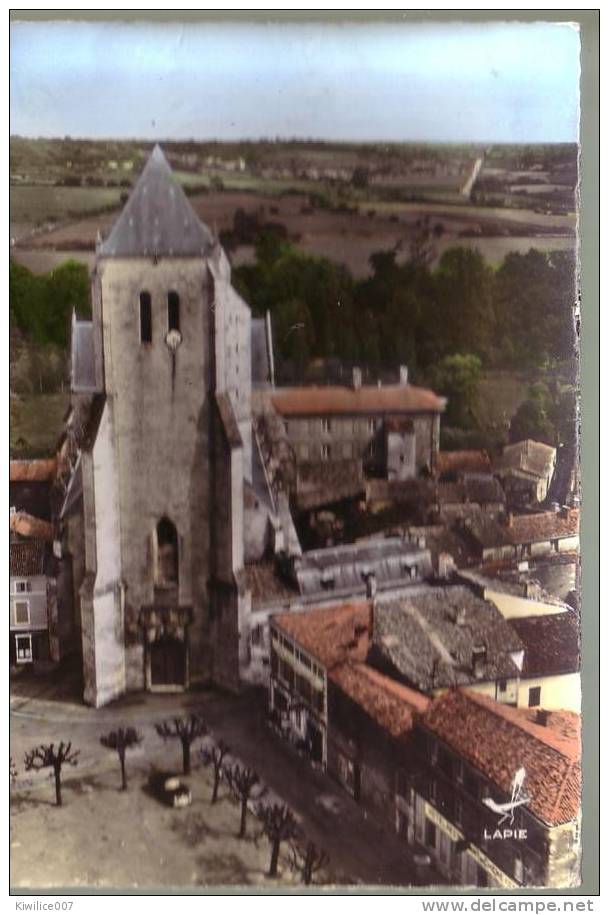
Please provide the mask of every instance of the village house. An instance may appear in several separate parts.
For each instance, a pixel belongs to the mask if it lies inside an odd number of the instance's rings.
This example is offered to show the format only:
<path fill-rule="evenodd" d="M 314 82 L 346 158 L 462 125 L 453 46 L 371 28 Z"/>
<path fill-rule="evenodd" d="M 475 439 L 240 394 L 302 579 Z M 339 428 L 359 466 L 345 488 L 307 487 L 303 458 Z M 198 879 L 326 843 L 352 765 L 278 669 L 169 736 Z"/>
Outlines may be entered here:
<path fill-rule="evenodd" d="M 431 555 L 421 538 L 390 538 L 306 552 L 291 559 L 285 556 L 245 564 L 243 575 L 246 605 L 244 615 L 247 620 L 248 665 L 242 668 L 242 677 L 246 682 L 268 683 L 270 657 L 269 621 L 273 614 L 283 611 L 297 612 L 320 606 L 339 606 L 347 600 L 372 596 L 376 593 L 400 593 L 432 575 Z"/>
<path fill-rule="evenodd" d="M 523 658 L 523 646 L 521 640 L 492 603 L 482 600 L 464 585 L 448 585 L 443 586 L 420 585 L 397 597 L 380 598 L 375 602 L 372 634 L 368 662 L 386 675 L 432 697 L 453 686 L 468 686 L 503 703 L 516 704 L 518 700 L 518 687 Z"/>
<path fill-rule="evenodd" d="M 354 369 L 352 386 L 301 387 L 276 389 L 271 398 L 273 408 L 283 418 L 287 437 L 298 461 L 312 461 L 317 462 L 355 460 L 361 461 L 366 474 L 403 480 L 415 477 L 424 471 L 433 472 L 439 445 L 440 418 L 447 402 L 432 391 L 409 384 L 407 370 L 402 366 L 399 384 L 372 386 L 362 385 L 361 370 Z"/>
<path fill-rule="evenodd" d="M 567 712 L 528 711 L 512 708 L 467 689 L 451 689 L 434 701 L 414 725 L 408 768 L 404 768 L 397 781 L 396 804 L 399 830 L 407 834 L 409 842 L 426 850 L 432 861 L 449 881 L 459 885 L 511 889 L 540 886 L 562 888 L 580 884 L 580 807 L 581 785 L 579 715 Z"/>
<path fill-rule="evenodd" d="M 554 553 L 578 551 L 579 545 L 579 509 L 562 508 L 557 511 L 548 511 L 529 514 L 514 515 L 510 513 L 503 523 L 491 517 L 481 514 L 465 518 L 462 523 L 462 530 L 468 537 L 478 561 L 485 562 L 496 560 L 525 560 Z"/>
<path fill-rule="evenodd" d="M 286 613 L 273 616 L 270 621 L 271 667 L 269 689 L 269 712 L 284 736 L 307 754 L 311 760 L 326 769 L 328 762 L 328 680 L 333 669 L 348 659 L 364 661 L 367 653 L 372 619 L 372 603 L 364 600 L 298 613 Z"/>
<path fill-rule="evenodd" d="M 578 615 L 571 608 L 559 613 L 526 617 L 516 617 L 509 621 L 524 645 L 524 657 L 519 684 L 518 707 L 541 708 L 554 710 L 564 709 L 580 713 L 581 709 L 581 682 L 580 631 Z"/>
<path fill-rule="evenodd" d="M 441 482 L 456 482 L 462 474 L 492 474 L 492 467 L 490 458 L 486 450 L 459 450 L 455 451 L 439 451 L 436 457 L 436 475 Z"/>
<path fill-rule="evenodd" d="M 11 665 L 21 665 L 34 662 L 50 660 L 57 661 L 60 657 L 60 637 L 57 607 L 55 562 L 49 542 L 38 539 L 17 539 L 9 543 L 10 577 L 9 613 L 10 647 L 9 657 Z"/>
<path fill-rule="evenodd" d="M 546 498 L 555 469 L 557 452 L 555 448 L 546 444 L 528 439 L 504 447 L 502 454 L 494 463 L 494 471 L 501 479 L 510 505 L 520 507 L 543 502 Z"/>

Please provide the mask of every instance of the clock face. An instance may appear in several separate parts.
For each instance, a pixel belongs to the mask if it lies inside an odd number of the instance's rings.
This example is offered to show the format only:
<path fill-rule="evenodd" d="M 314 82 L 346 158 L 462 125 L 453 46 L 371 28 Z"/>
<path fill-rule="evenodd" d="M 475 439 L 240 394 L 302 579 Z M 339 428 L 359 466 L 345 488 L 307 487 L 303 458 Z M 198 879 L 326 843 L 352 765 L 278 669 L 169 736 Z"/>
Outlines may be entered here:
<path fill-rule="evenodd" d="M 170 350 L 175 353 L 178 347 L 182 341 L 182 336 L 180 332 L 176 329 L 172 329 L 166 334 L 165 341 Z"/>

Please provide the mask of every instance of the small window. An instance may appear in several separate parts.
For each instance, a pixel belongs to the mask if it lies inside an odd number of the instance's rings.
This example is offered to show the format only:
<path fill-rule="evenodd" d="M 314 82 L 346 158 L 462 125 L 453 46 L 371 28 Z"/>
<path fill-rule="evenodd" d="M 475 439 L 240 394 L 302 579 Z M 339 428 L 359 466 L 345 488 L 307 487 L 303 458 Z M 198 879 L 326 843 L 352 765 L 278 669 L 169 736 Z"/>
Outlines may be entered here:
<path fill-rule="evenodd" d="M 15 624 L 20 625 L 29 624 L 30 620 L 30 614 L 29 601 L 15 601 L 14 606 L 14 610 Z"/>
<path fill-rule="evenodd" d="M 326 418 L 322 418 L 320 421 L 321 429 L 322 433 L 328 434 L 331 430 L 331 425 L 330 420 Z"/>
<path fill-rule="evenodd" d="M 528 707 L 535 707 L 540 706 L 541 702 L 541 687 L 538 686 L 529 688 Z"/>
<path fill-rule="evenodd" d="M 367 424 L 369 433 L 374 433 L 376 430 L 376 423 L 375 419 L 368 419 L 368 423 Z"/>
<path fill-rule="evenodd" d="M 180 331 L 180 302 L 178 294 L 174 291 L 170 291 L 167 298 L 168 304 L 168 329 L 169 331 L 173 330 Z"/>
<path fill-rule="evenodd" d="M 504 693 L 506 692 L 507 688 L 507 680 L 505 679 L 500 679 L 498 682 L 498 688 L 499 692 Z"/>
<path fill-rule="evenodd" d="M 152 322 L 151 297 L 148 292 L 144 291 L 140 293 L 140 339 L 142 343 L 148 343 L 152 342 Z"/>
<path fill-rule="evenodd" d="M 15 585 L 15 593 L 26 593 L 31 591 L 31 581 L 17 581 Z"/>
<path fill-rule="evenodd" d="M 329 445 L 326 444 L 322 444 L 321 449 L 321 459 L 325 461 L 329 460 L 330 456 L 330 449 Z"/>
<path fill-rule="evenodd" d="M 16 649 L 16 659 L 17 663 L 25 663 L 33 661 L 32 646 L 32 640 L 31 635 L 27 634 L 28 635 L 18 635 L 15 637 Z"/>
<path fill-rule="evenodd" d="M 178 584 L 178 537 L 176 527 L 168 518 L 162 518 L 156 528 L 156 558 L 155 583 L 161 587 L 170 587 Z"/>

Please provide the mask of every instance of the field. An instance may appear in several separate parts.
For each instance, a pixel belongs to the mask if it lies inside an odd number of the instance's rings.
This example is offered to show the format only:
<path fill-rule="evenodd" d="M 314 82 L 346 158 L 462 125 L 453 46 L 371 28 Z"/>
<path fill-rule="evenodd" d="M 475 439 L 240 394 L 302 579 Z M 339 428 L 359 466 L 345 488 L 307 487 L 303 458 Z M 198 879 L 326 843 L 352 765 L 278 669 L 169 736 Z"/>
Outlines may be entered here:
<path fill-rule="evenodd" d="M 36 457 L 53 455 L 62 427 L 63 418 L 69 402 L 69 394 L 67 390 L 63 392 L 48 394 L 12 395 L 10 401 L 10 451 L 12 457 Z"/>

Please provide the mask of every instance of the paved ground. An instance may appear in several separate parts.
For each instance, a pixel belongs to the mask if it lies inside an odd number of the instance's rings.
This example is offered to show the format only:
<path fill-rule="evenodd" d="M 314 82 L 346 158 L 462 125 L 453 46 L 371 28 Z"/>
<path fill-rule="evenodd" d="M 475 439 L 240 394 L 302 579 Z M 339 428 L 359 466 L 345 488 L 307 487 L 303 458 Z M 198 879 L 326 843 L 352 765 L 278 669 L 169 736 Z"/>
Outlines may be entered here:
<path fill-rule="evenodd" d="M 142 790 L 152 766 L 180 770 L 181 751 L 178 742 L 163 743 L 154 731 L 154 723 L 185 709 L 201 712 L 214 736 L 226 740 L 235 756 L 255 768 L 274 794 L 290 805 L 300 820 L 305 834 L 330 853 L 332 880 L 371 885 L 410 885 L 415 875 L 406 846 L 385 826 L 353 800 L 335 782 L 293 752 L 265 724 L 264 695 L 255 690 L 237 698 L 220 692 L 193 692 L 180 696 L 134 694 L 98 711 L 78 704 L 78 683 L 67 673 L 60 679 L 53 675 L 23 677 L 13 683 L 11 706 L 11 753 L 20 771 L 14 791 L 12 815 L 13 833 L 12 873 L 13 885 L 28 885 L 36 859 L 31 836 L 44 818 L 46 832 L 61 829 L 63 834 L 80 834 L 80 819 L 106 818 L 77 845 L 68 844 L 59 857 L 47 854 L 46 878 L 67 885 L 112 885 L 112 880 L 127 878 L 125 849 L 111 830 L 119 823 L 129 823 L 128 836 L 132 848 L 148 848 L 152 869 L 138 866 L 133 885 L 194 885 L 217 883 L 258 883 L 264 880 L 264 863 L 260 856 L 238 857 L 245 845 L 227 843 L 235 828 L 228 825 L 231 807 L 225 798 L 224 819 L 207 801 L 209 788 L 207 772 L 194 771 L 193 799 L 207 806 L 198 811 L 199 825 L 184 826 L 194 812 L 164 810 Z M 22 755 L 36 743 L 70 739 L 81 751 L 78 768 L 66 770 L 65 807 L 60 810 L 52 806 L 53 788 L 44 776 L 23 772 Z M 116 756 L 99 745 L 99 735 L 122 723 L 135 725 L 145 741 L 127 760 L 132 782 L 128 796 L 116 791 L 119 777 Z M 175 835 L 204 834 L 208 853 L 191 862 L 193 838 L 187 855 Z M 54 879 L 58 870 L 64 879 Z"/>

